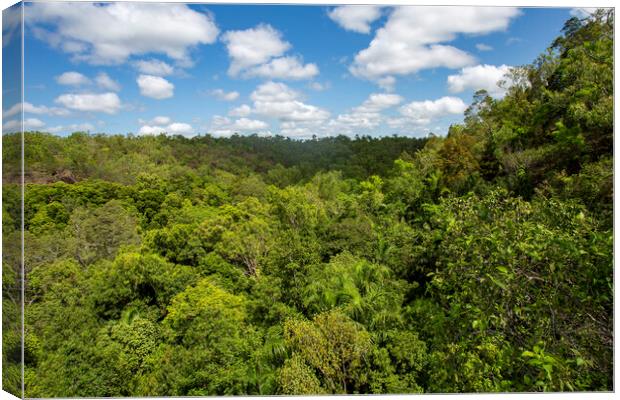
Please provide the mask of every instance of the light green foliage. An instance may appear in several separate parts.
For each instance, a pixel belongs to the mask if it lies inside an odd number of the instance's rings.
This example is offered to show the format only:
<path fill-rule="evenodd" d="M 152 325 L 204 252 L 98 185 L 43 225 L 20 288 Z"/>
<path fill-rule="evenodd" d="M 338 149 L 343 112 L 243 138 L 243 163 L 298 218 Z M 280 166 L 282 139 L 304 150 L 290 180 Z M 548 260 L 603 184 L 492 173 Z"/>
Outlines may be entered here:
<path fill-rule="evenodd" d="M 244 301 L 242 297 L 232 295 L 214 285 L 207 279 L 203 279 L 195 287 L 191 287 L 174 298 L 166 316 L 165 325 L 172 329 L 172 339 L 179 340 L 185 344 L 204 344 L 200 339 L 210 336 L 210 332 L 216 329 L 223 333 L 229 333 L 238 332 L 238 328 L 245 318 Z M 219 337 L 213 336 L 213 340 L 230 339 L 229 335 L 224 334 Z"/>
<path fill-rule="evenodd" d="M 136 309 L 128 309 L 121 318 L 102 327 L 98 332 L 96 345 L 100 352 L 106 366 L 114 372 L 114 379 L 109 386 L 117 390 L 116 396 L 129 396 L 138 389 L 140 374 L 144 368 L 147 357 L 156 350 L 161 338 L 160 328 L 156 322 L 140 316 Z"/>
<path fill-rule="evenodd" d="M 65 227 L 69 219 L 69 215 L 64 205 L 58 202 L 51 202 L 38 210 L 38 211 L 30 221 L 30 232 L 36 234 L 41 234 L 46 231 L 57 229 L 61 229 Z"/>
<path fill-rule="evenodd" d="M 321 269 L 316 269 L 311 275 L 303 297 L 305 307 L 311 314 L 318 313 L 338 307 L 347 315 L 371 329 L 383 330 L 400 323 L 400 311 L 406 282 L 394 279 L 389 269 L 383 266 L 370 263 L 346 253 L 343 253 L 333 259 Z"/>
<path fill-rule="evenodd" d="M 281 394 L 290 395 L 315 395 L 324 393 L 319 381 L 311 367 L 306 364 L 300 356 L 295 355 L 291 358 L 286 360 L 284 365 L 280 372 L 279 378 L 280 392 Z"/>
<path fill-rule="evenodd" d="M 360 326 L 337 310 L 316 315 L 313 321 L 288 320 L 285 326 L 285 338 L 288 344 L 293 350 L 293 354 L 297 354 L 310 366 L 320 372 L 324 386 L 330 393 L 346 393 L 363 383 L 362 368 L 363 359 L 370 351 L 372 345 L 370 335 Z"/>
<path fill-rule="evenodd" d="M 224 206 L 216 218 L 204 222 L 200 227 L 202 236 L 206 242 L 213 246 L 213 250 L 232 262 L 238 263 L 244 267 L 248 275 L 259 275 L 262 262 L 272 245 L 272 229 L 267 220 L 267 208 L 254 197 L 249 197 L 235 206 Z"/>
<path fill-rule="evenodd" d="M 437 270 L 433 275 L 432 290 L 452 316 L 460 315 L 461 325 L 453 325 L 449 332 L 469 332 L 472 344 L 489 337 L 496 337 L 525 349 L 541 340 L 549 343 L 548 350 L 561 357 L 572 358 L 574 353 L 593 355 L 603 350 L 612 333 L 604 327 L 611 308 L 611 290 L 609 278 L 612 270 L 610 248 L 604 242 L 611 243 L 611 236 L 607 233 L 594 231 L 593 220 L 586 216 L 583 208 L 551 199 L 537 199 L 533 204 L 506 197 L 506 192 L 496 192 L 482 199 L 471 196 L 447 201 L 433 208 L 431 219 L 442 238 L 437 251 Z M 554 390 L 564 390 L 557 381 Z M 581 300 L 575 302 L 575 295 Z"/>
<path fill-rule="evenodd" d="M 138 392 L 144 395 L 165 395 L 238 394 L 245 393 L 250 389 L 248 381 L 252 350 L 256 344 L 255 334 L 246 323 L 246 301 L 243 297 L 231 294 L 213 284 L 209 279 L 203 279 L 173 298 L 163 323 L 166 339 L 148 359 Z"/>

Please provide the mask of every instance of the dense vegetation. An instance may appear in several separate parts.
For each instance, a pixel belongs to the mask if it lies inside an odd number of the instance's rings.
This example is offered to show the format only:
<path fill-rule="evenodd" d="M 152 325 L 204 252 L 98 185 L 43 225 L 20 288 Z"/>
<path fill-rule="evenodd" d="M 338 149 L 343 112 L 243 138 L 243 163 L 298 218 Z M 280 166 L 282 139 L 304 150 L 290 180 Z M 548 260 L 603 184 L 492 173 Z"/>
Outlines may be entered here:
<path fill-rule="evenodd" d="M 27 132 L 25 217 L 26 269 L 26 397 L 264 394 L 372 393 L 613 390 L 613 154 L 613 13 L 600 11 L 588 20 L 569 19 L 560 37 L 534 63 L 512 70 L 513 85 L 502 100 L 478 91 L 462 125 L 452 126 L 448 135 L 421 140 L 401 138 L 336 138 L 304 141 L 253 137 L 212 138 L 93 136 L 77 133 L 66 138 Z M 5 295 L 4 386 L 19 385 L 19 333 L 6 328 L 6 320 L 18 312 Z M 8 184 L 3 187 L 3 232 L 6 244 L 20 240 L 19 185 Z M 17 136 L 4 137 L 5 181 L 16 180 L 18 154 L 9 153 Z M 19 248 L 4 247 L 4 289 L 15 279 Z"/>

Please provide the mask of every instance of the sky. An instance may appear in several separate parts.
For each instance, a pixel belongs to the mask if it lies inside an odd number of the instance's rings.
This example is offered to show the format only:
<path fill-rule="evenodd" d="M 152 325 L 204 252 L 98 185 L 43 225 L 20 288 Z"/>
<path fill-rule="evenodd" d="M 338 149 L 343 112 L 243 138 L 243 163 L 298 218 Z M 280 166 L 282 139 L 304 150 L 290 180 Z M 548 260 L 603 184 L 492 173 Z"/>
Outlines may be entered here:
<path fill-rule="evenodd" d="M 24 58 L 24 128 L 66 135 L 74 131 L 115 134 L 156 135 L 164 133 L 189 137 L 206 134 L 221 136 L 257 134 L 308 138 L 340 135 L 401 136 L 424 137 L 431 133 L 444 136 L 451 124 L 460 122 L 475 90 L 486 89 L 493 97 L 502 98 L 511 79 L 504 76 L 512 67 L 531 63 L 560 33 L 565 21 L 572 16 L 585 16 L 586 10 L 565 8 L 375 6 L 221 5 L 130 3 L 27 3 L 25 7 Z M 16 130 L 21 103 L 5 101 L 3 105 L 3 131 Z M 4 22 L 6 38 L 12 25 Z M 12 45 L 3 40 L 3 52 Z M 496 83 L 505 80 L 502 88 Z"/>

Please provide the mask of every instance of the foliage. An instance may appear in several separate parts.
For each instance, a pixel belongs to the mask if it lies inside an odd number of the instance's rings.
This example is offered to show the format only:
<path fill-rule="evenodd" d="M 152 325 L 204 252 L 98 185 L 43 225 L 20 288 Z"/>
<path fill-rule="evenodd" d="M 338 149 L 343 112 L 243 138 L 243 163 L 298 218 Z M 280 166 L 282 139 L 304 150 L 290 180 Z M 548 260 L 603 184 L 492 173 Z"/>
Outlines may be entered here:
<path fill-rule="evenodd" d="M 446 137 L 413 138 L 338 137 L 297 141 L 280 137 L 234 136 L 227 138 L 73 134 L 65 138 L 38 132 L 26 133 L 26 179 L 23 216 L 25 256 L 25 397 L 78 397 L 460 392 L 596 391 L 613 389 L 613 12 L 601 10 L 588 19 L 569 19 L 561 36 L 532 64 L 512 69 L 506 95 L 499 100 L 477 91 L 462 123 L 451 127 Z M 19 393 L 21 330 L 14 322 L 20 318 L 22 212 L 15 135 L 5 135 L 3 199 L 3 383 Z"/>

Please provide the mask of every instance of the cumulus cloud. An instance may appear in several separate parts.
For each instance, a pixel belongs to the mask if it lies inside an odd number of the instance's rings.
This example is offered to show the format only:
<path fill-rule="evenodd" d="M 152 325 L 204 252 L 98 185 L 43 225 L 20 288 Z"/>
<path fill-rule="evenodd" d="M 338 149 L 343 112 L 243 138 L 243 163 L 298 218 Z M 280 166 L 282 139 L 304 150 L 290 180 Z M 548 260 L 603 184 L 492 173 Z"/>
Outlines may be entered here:
<path fill-rule="evenodd" d="M 366 34 L 370 33 L 370 24 L 381 17 L 381 6 L 351 5 L 347 5 L 334 8 L 334 9 L 327 13 L 329 17 L 342 27 L 347 30 Z"/>
<path fill-rule="evenodd" d="M 319 70 L 316 64 L 311 63 L 303 65 L 302 61 L 298 57 L 290 56 L 285 57 L 275 58 L 270 61 L 270 62 L 253 67 L 247 70 L 244 75 L 248 77 L 260 77 L 270 79 L 283 79 L 298 80 L 309 79 L 319 74 Z"/>
<path fill-rule="evenodd" d="M 115 114 L 121 107 L 121 103 L 119 98 L 116 93 L 108 92 L 107 93 L 97 94 L 65 94 L 61 95 L 55 99 L 56 104 L 60 104 L 69 109 L 80 111 L 95 112 L 101 112 L 109 114 Z"/>
<path fill-rule="evenodd" d="M 453 41 L 459 34 L 476 35 L 505 30 L 512 19 L 519 15 L 519 10 L 511 7 L 438 7 L 403 6 L 394 8 L 384 27 L 378 30 L 368 47 L 357 53 L 349 71 L 355 76 L 376 81 L 387 76 L 408 75 L 425 69 L 442 67 L 451 68 L 460 68 L 474 64 L 475 58 L 466 52 L 446 43 Z"/>
<path fill-rule="evenodd" d="M 480 51 L 489 51 L 493 50 L 493 47 L 483 43 L 478 43 L 474 46 Z"/>
<path fill-rule="evenodd" d="M 403 100 L 402 96 L 395 94 L 379 93 L 381 94 L 371 94 L 367 100 L 360 106 L 355 109 L 356 111 L 365 113 L 370 112 L 377 112 L 390 107 L 400 104 Z"/>
<path fill-rule="evenodd" d="M 65 109 L 57 107 L 36 106 L 28 102 L 24 102 L 23 105 L 20 103 L 15 104 L 7 110 L 3 111 L 3 118 L 9 118 L 22 112 L 22 107 L 25 114 L 37 114 L 55 116 L 67 116 L 69 113 L 69 111 Z"/>
<path fill-rule="evenodd" d="M 70 86 L 79 86 L 86 85 L 91 83 L 90 79 L 84 75 L 78 72 L 72 71 L 68 71 L 56 77 L 55 79 L 58 84 Z"/>
<path fill-rule="evenodd" d="M 303 103 L 300 99 L 300 94 L 284 84 L 269 81 L 261 85 L 252 93 L 250 97 L 253 101 L 253 112 L 260 115 L 278 119 L 282 121 L 323 121 L 328 119 L 330 114 L 328 111 L 321 108 Z"/>
<path fill-rule="evenodd" d="M 215 89 L 210 92 L 212 96 L 216 97 L 218 100 L 227 101 L 232 101 L 236 100 L 239 96 L 239 93 L 235 91 L 227 92 L 222 89 Z"/>
<path fill-rule="evenodd" d="M 304 103 L 301 94 L 282 83 L 269 81 L 258 86 L 251 94 L 252 106 L 244 104 L 229 111 L 228 115 L 232 117 L 242 117 L 235 121 L 225 117 L 220 117 L 221 126 L 217 127 L 214 125 L 213 132 L 218 131 L 222 134 L 229 134 L 236 129 L 240 131 L 251 130 L 259 134 L 266 133 L 270 134 L 270 131 L 259 131 L 265 129 L 269 127 L 260 128 L 265 121 L 247 119 L 246 117 L 252 114 L 279 121 L 280 134 L 293 137 L 308 137 L 324 128 L 324 124 L 329 120 L 330 114 L 327 110 L 316 106 Z"/>
<path fill-rule="evenodd" d="M 280 124 L 280 134 L 288 137 L 305 138 L 310 138 L 313 136 L 319 136 L 323 133 L 324 129 L 323 125 L 316 122 L 308 121 L 298 122 L 300 121 L 285 121 Z"/>
<path fill-rule="evenodd" d="M 139 87 L 140 92 L 143 96 L 152 98 L 160 100 L 172 97 L 174 93 L 174 85 L 165 79 L 164 78 L 152 75 L 140 75 L 137 79 L 137 83 Z"/>
<path fill-rule="evenodd" d="M 119 83 L 115 81 L 106 73 L 101 72 L 103 73 L 100 73 L 96 76 L 95 81 L 100 88 L 113 91 L 120 91 L 121 88 Z"/>
<path fill-rule="evenodd" d="M 44 122 L 36 118 L 26 118 L 23 122 L 23 127 L 24 131 L 37 130 L 41 129 L 45 126 Z M 19 132 L 22 128 L 21 119 L 13 119 L 15 120 L 10 120 L 4 123 L 2 127 L 4 133 L 8 133 Z"/>
<path fill-rule="evenodd" d="M 226 46 L 231 63 L 227 73 L 233 77 L 260 77 L 268 79 L 307 79 L 315 76 L 320 72 L 315 64 L 303 64 L 300 57 L 290 56 L 280 57 L 291 48 L 291 44 L 284 40 L 281 33 L 269 25 L 261 24 L 254 28 L 236 31 L 229 31 L 222 35 L 222 40 Z"/>
<path fill-rule="evenodd" d="M 195 134 L 194 128 L 189 124 L 180 122 L 173 122 L 172 119 L 166 116 L 158 116 L 149 121 L 139 120 L 141 126 L 138 133 L 141 135 L 157 135 L 162 133 L 172 135 L 180 135 L 188 137 L 194 136 Z"/>
<path fill-rule="evenodd" d="M 78 72 L 73 71 L 68 71 L 54 78 L 59 85 L 73 86 L 75 87 L 93 85 L 93 80 Z M 97 86 L 103 89 L 113 91 L 120 91 L 121 88 L 119 83 L 115 81 L 105 72 L 101 72 L 94 78 L 94 82 Z"/>
<path fill-rule="evenodd" d="M 460 70 L 458 74 L 448 76 L 447 80 L 448 88 L 451 93 L 460 93 L 468 89 L 475 90 L 485 89 L 492 97 L 500 98 L 504 96 L 509 85 L 505 75 L 510 72 L 510 67 L 506 65 L 496 66 L 484 64 L 471 67 L 466 67 Z M 503 80 L 507 82 L 501 88 L 498 83 Z"/>
<path fill-rule="evenodd" d="M 377 83 L 379 87 L 386 91 L 393 91 L 396 80 L 393 76 L 385 76 L 385 77 L 378 79 L 376 83 Z"/>
<path fill-rule="evenodd" d="M 156 116 L 151 122 L 152 124 L 157 125 L 168 125 L 172 123 L 172 121 L 170 117 L 164 116 Z"/>
<path fill-rule="evenodd" d="M 251 107 L 246 104 L 244 104 L 235 108 L 234 108 L 228 112 L 228 115 L 234 117 L 245 117 L 249 116 L 252 112 L 252 111 Z"/>
<path fill-rule="evenodd" d="M 229 31 L 223 34 L 222 39 L 226 46 L 231 62 L 228 72 L 232 76 L 236 76 L 243 70 L 249 67 L 261 64 L 266 62 L 273 58 L 281 55 L 291 47 L 290 43 L 283 40 L 281 33 L 269 25 L 261 24 L 254 28 L 236 31 Z"/>
<path fill-rule="evenodd" d="M 147 60 L 138 60 L 133 63 L 133 65 L 140 73 L 150 75 L 161 76 L 165 76 L 170 75 L 174 72 L 174 68 L 166 62 L 160 60 L 154 59 Z"/>
<path fill-rule="evenodd" d="M 91 131 L 95 129 L 93 125 L 89 123 L 81 123 L 79 124 L 61 125 L 48 128 L 46 130 L 51 133 L 62 133 L 83 132 L 87 132 Z"/>
<path fill-rule="evenodd" d="M 360 130 L 376 129 L 383 122 L 385 118 L 381 113 L 382 111 L 400 104 L 404 100 L 401 95 L 394 94 L 382 93 L 376 94 L 371 94 L 360 106 L 354 108 L 348 113 L 338 115 L 335 119 L 330 120 L 328 125 L 330 129 L 338 133 L 350 134 Z"/>
<path fill-rule="evenodd" d="M 163 54 L 181 64 L 191 63 L 190 49 L 197 45 L 214 43 L 219 32 L 212 16 L 206 13 L 196 11 L 183 4 L 167 4 L 127 2 L 109 3 L 41 3 L 30 4 L 26 12 L 26 23 L 31 26 L 36 37 L 47 42 L 52 46 L 72 55 L 73 60 L 99 65 L 121 64 L 130 57 L 153 53 Z"/>
<path fill-rule="evenodd" d="M 245 118 L 245 117 L 233 120 L 227 117 L 220 116 L 216 116 L 213 117 L 210 130 L 210 133 L 220 136 L 229 136 L 238 133 L 255 133 L 264 135 L 268 133 L 269 124 L 261 120 L 251 119 Z"/>
<path fill-rule="evenodd" d="M 415 101 L 402 106 L 399 110 L 403 118 L 394 119 L 390 121 L 390 125 L 394 126 L 398 126 L 404 123 L 410 123 L 414 125 L 428 125 L 432 120 L 452 115 L 462 114 L 468 107 L 461 98 L 455 97 L 447 96 L 435 100 Z"/>

